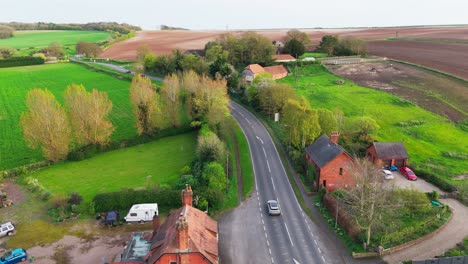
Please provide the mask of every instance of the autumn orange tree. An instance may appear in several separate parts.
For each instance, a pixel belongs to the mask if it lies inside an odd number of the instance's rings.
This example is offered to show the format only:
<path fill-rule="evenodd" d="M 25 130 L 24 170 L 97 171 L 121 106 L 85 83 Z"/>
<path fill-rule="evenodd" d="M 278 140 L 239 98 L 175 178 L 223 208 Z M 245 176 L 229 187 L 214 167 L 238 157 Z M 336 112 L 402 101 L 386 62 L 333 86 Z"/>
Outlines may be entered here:
<path fill-rule="evenodd" d="M 80 145 L 100 144 L 101 145 L 107 144 L 110 140 L 111 135 L 114 130 L 113 124 L 109 121 L 109 115 L 112 110 L 112 103 L 109 99 L 107 93 L 98 91 L 94 88 L 92 92 L 87 92 L 83 85 L 71 84 L 66 90 L 64 94 L 66 108 L 68 111 L 76 142 Z"/>
<path fill-rule="evenodd" d="M 179 81 L 179 77 L 175 74 L 172 74 L 165 77 L 163 84 L 161 88 L 161 95 L 164 101 L 164 112 L 168 114 L 168 117 L 171 121 L 173 127 L 179 127 L 181 123 L 179 115 L 180 115 L 179 106 L 180 108 L 180 95 L 181 89 Z"/>
<path fill-rule="evenodd" d="M 133 107 L 133 111 L 135 115 L 137 131 L 139 135 L 144 134 L 153 135 L 162 125 L 162 117 L 160 113 L 159 95 L 154 89 L 150 79 L 136 75 L 133 79 L 130 88 L 130 99 Z"/>
<path fill-rule="evenodd" d="M 71 140 L 70 125 L 65 111 L 49 90 L 33 89 L 26 95 L 26 103 L 27 111 L 21 114 L 20 125 L 23 131 L 24 137 L 29 146 L 35 149 L 41 147 L 43 154 L 46 159 L 54 162 L 65 159 L 68 153 Z"/>

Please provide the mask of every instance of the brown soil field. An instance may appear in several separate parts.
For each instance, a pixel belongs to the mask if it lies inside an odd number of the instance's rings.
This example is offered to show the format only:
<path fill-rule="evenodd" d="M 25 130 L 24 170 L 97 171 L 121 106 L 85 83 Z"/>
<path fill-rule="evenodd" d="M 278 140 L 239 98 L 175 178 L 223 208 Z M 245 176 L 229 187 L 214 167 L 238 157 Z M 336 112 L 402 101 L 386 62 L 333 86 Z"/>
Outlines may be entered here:
<path fill-rule="evenodd" d="M 139 31 L 136 37 L 116 44 L 110 47 L 100 56 L 101 58 L 122 59 L 133 60 L 136 56 L 136 49 L 141 45 L 145 44 L 149 45 L 155 54 L 161 54 L 168 53 L 177 48 L 184 50 L 189 49 L 202 49 L 207 42 L 215 39 L 227 31 Z M 318 44 L 322 36 L 327 35 L 333 35 L 358 37 L 368 40 L 379 40 L 392 37 L 407 38 L 442 39 L 464 41 L 468 41 L 468 26 L 462 26 L 458 27 L 416 27 L 394 28 L 345 29 L 300 29 L 309 34 L 314 45 Z M 273 40 L 282 40 L 289 29 L 275 30 L 252 30 Z M 246 31 L 229 31 L 229 33 L 238 35 Z"/>
<path fill-rule="evenodd" d="M 355 64 L 350 65 L 332 66 L 329 67 L 335 74 L 351 80 L 361 85 L 390 93 L 413 102 L 418 105 L 432 112 L 446 117 L 455 122 L 468 119 L 468 82 L 409 65 L 387 61 L 387 62 Z"/>
<path fill-rule="evenodd" d="M 394 40 L 396 41 L 373 41 L 368 43 L 368 50 L 370 54 L 381 56 L 417 64 L 461 77 L 468 80 L 468 44 L 461 44 L 434 42 L 416 41 Z"/>

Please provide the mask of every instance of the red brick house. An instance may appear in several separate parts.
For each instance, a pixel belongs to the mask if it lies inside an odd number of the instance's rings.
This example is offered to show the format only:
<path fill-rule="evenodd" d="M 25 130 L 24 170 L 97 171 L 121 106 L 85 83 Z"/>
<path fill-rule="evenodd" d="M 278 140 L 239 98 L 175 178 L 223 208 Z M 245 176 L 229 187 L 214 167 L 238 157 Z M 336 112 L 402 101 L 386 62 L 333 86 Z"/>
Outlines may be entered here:
<path fill-rule="evenodd" d="M 244 81 L 248 82 L 252 82 L 257 75 L 264 72 L 267 72 L 271 74 L 274 80 L 283 78 L 287 76 L 288 72 L 284 66 L 280 65 L 265 67 L 263 67 L 257 64 L 252 64 L 247 66 L 246 66 L 243 72 L 242 73 L 242 77 Z"/>
<path fill-rule="evenodd" d="M 314 189 L 318 190 L 322 187 L 326 188 L 329 192 L 337 189 L 344 188 L 354 185 L 354 181 L 349 173 L 349 169 L 353 162 L 353 158 L 337 143 L 339 135 L 338 132 L 332 132 L 330 139 L 327 135 L 323 135 L 314 141 L 310 146 L 306 147 L 306 159 L 309 165 L 307 171 L 308 175 L 313 175 L 314 180 L 313 185 Z"/>
<path fill-rule="evenodd" d="M 192 191 L 190 186 L 186 186 L 182 193 L 182 207 L 170 213 L 163 225 L 160 225 L 158 216 L 156 214 L 153 219 L 153 231 L 148 240 L 146 245 L 142 242 L 135 240 L 135 235 L 129 244 L 131 248 L 127 248 L 122 255 L 122 262 L 115 263 L 168 264 L 218 264 L 218 237 L 217 222 L 212 219 L 204 212 L 196 208 L 192 207 Z M 139 251 L 146 254 L 136 261 L 126 256 L 132 256 Z M 131 252 L 131 254 L 126 254 L 126 252 Z"/>
<path fill-rule="evenodd" d="M 405 148 L 403 143 L 399 142 L 375 142 L 367 148 L 366 152 L 366 156 L 368 160 L 379 167 L 385 167 L 394 166 L 401 167 L 407 165 L 408 154 Z"/>
<path fill-rule="evenodd" d="M 289 54 L 279 54 L 277 55 L 272 55 L 272 59 L 276 61 L 274 62 L 293 62 L 297 60 L 292 56 Z"/>

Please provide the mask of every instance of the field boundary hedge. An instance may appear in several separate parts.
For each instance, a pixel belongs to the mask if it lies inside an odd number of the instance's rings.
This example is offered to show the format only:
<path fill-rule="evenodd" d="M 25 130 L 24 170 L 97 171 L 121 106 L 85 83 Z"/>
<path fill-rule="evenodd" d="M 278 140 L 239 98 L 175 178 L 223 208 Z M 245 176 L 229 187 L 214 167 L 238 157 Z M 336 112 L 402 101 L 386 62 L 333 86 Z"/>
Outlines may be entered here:
<path fill-rule="evenodd" d="M 451 77 L 464 82 L 468 82 L 468 80 L 465 79 L 461 77 L 453 75 L 452 74 L 441 71 L 431 68 L 421 65 L 413 63 L 395 59 L 387 58 L 390 61 L 392 61 L 408 65 L 420 68 L 436 73 L 441 74 L 445 76 Z"/>
<path fill-rule="evenodd" d="M 28 56 L 30 57 L 14 57 L 1 60 L 0 61 L 0 68 L 17 67 L 22 66 L 37 65 L 44 64 L 45 62 L 44 58 L 38 57 L 34 57 Z"/>

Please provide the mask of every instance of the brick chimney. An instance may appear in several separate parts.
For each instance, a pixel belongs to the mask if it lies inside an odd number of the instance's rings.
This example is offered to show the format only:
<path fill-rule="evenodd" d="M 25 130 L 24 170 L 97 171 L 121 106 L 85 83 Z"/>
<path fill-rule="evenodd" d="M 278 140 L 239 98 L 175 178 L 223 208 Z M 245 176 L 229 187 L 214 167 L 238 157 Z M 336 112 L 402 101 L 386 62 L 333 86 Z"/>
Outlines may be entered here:
<path fill-rule="evenodd" d="M 338 144 L 339 134 L 337 131 L 332 131 L 331 133 L 330 140 L 329 144 L 335 143 L 333 144 Z"/>
<path fill-rule="evenodd" d="M 193 193 L 190 185 L 186 184 L 184 191 L 183 189 L 181 194 L 182 198 L 182 206 L 189 205 L 187 206 L 192 206 L 192 201 Z"/>
<path fill-rule="evenodd" d="M 188 242 L 189 238 L 188 231 L 188 224 L 184 215 L 181 212 L 181 214 L 176 222 L 177 241 L 178 249 L 182 251 L 183 250 L 187 250 L 188 248 Z"/>
<path fill-rule="evenodd" d="M 158 215 L 155 213 L 152 220 L 153 232 L 153 236 L 152 234 L 153 238 L 156 234 L 160 226 L 160 221 Z"/>

